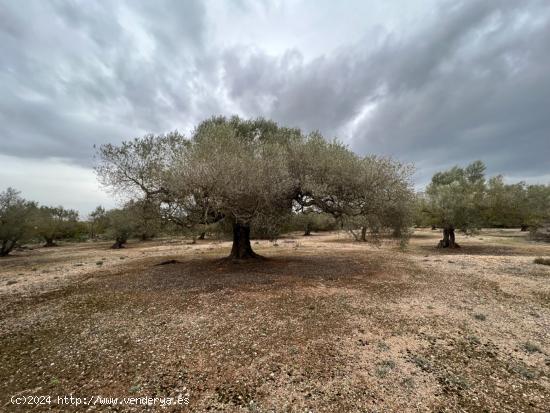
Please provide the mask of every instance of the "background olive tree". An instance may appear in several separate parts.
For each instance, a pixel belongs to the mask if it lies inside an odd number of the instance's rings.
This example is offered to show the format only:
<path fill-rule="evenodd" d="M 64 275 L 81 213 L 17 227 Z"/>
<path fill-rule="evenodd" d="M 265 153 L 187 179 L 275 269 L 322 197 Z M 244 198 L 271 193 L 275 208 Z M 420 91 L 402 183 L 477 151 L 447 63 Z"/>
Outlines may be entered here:
<path fill-rule="evenodd" d="M 290 217 L 288 225 L 289 230 L 298 230 L 303 231 L 303 236 L 310 236 L 313 232 L 334 230 L 338 228 L 338 223 L 335 218 L 331 215 L 312 208 L 309 208 L 302 212 L 293 213 Z"/>
<path fill-rule="evenodd" d="M 534 231 L 538 228 L 550 224 L 550 185 L 530 185 L 525 188 L 525 198 L 522 217 L 522 224 L 525 228 Z"/>
<path fill-rule="evenodd" d="M 132 217 L 134 224 L 133 232 L 136 237 L 143 241 L 150 240 L 160 233 L 162 226 L 160 210 L 160 206 L 156 200 L 151 198 L 147 198 L 143 199 L 131 200 L 124 205 L 124 210 Z"/>
<path fill-rule="evenodd" d="M 89 215 L 88 222 L 89 231 L 89 235 L 90 239 L 94 240 L 98 238 L 98 236 L 103 234 L 106 230 L 108 225 L 108 220 L 105 208 L 100 205 L 95 208 Z"/>
<path fill-rule="evenodd" d="M 480 161 L 476 161 L 464 168 L 456 166 L 446 171 L 435 174 L 426 190 L 427 202 L 427 211 L 432 225 L 443 229 L 443 238 L 438 247 L 449 248 L 459 247 L 455 240 L 455 229 L 466 231 L 473 228 L 480 228 L 483 223 L 483 206 L 485 194 L 485 165 Z"/>
<path fill-rule="evenodd" d="M 56 241 L 75 237 L 79 232 L 83 230 L 83 225 L 79 221 L 78 211 L 72 210 L 68 210 L 60 206 L 54 207 L 40 206 L 37 212 L 36 223 L 36 230 L 38 235 L 44 239 L 45 243 L 44 247 L 52 247 L 57 245 Z"/>
<path fill-rule="evenodd" d="M 388 158 L 372 156 L 362 159 L 361 168 L 356 172 L 355 184 L 355 198 L 351 204 L 352 208 L 346 212 L 344 223 L 357 240 L 366 241 L 366 235 L 369 230 L 375 236 L 383 232 L 390 231 L 394 237 L 400 238 L 408 235 L 408 229 L 412 224 L 414 201 L 415 194 L 412 185 L 412 176 L 413 170 L 412 166 L 403 164 Z M 353 230 L 360 227 L 360 235 Z"/>
<path fill-rule="evenodd" d="M 114 240 L 114 244 L 112 244 L 111 249 L 117 249 L 124 248 L 126 243 L 131 237 L 136 236 L 137 230 L 136 232 L 137 227 L 136 222 L 131 212 L 126 208 L 120 208 L 107 211 L 106 216 L 108 223 L 106 234 L 107 238 Z"/>
<path fill-rule="evenodd" d="M 20 196 L 18 191 L 12 188 L 8 188 L 0 194 L 0 256 L 7 256 L 15 247 L 18 243 L 26 241 L 36 235 L 36 231 L 35 226 L 37 214 L 37 207 L 35 203 L 27 201 Z"/>

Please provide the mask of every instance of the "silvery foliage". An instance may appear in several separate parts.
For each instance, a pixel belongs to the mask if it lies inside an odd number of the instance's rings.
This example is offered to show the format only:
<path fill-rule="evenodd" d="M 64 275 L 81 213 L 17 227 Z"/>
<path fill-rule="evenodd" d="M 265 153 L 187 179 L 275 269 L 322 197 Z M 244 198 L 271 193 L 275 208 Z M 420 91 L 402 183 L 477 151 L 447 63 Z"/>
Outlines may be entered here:
<path fill-rule="evenodd" d="M 283 217 L 298 211 L 326 212 L 343 221 L 352 219 L 378 223 L 382 226 L 408 225 L 409 208 L 413 198 L 410 179 L 411 168 L 389 159 L 371 156 L 363 159 L 337 140 L 327 141 L 318 131 L 305 135 L 299 130 L 279 126 L 274 122 L 262 119 L 245 120 L 235 117 L 230 118 L 214 117 L 201 123 L 188 139 L 177 133 L 154 137 L 150 135 L 124 143 L 120 146 L 108 145 L 99 148 L 101 162 L 96 169 L 102 182 L 117 191 L 133 196 L 158 198 L 166 218 L 185 226 L 204 225 L 223 219 L 246 225 L 261 225 L 274 230 L 283 221 Z"/>

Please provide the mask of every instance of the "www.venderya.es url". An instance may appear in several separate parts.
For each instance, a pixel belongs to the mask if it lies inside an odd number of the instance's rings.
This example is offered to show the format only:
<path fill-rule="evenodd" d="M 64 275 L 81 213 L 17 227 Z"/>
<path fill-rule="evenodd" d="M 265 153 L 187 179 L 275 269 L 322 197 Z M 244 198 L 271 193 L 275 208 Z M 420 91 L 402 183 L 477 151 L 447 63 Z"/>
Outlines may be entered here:
<path fill-rule="evenodd" d="M 52 405 L 83 406 L 100 405 L 109 405 L 154 406 L 189 405 L 189 396 L 185 395 L 180 395 L 173 397 L 151 397 L 147 396 L 135 397 L 108 397 L 97 395 L 82 397 L 72 395 L 64 396 L 38 395 L 27 396 L 19 395 L 10 397 L 10 404 L 23 406 Z"/>

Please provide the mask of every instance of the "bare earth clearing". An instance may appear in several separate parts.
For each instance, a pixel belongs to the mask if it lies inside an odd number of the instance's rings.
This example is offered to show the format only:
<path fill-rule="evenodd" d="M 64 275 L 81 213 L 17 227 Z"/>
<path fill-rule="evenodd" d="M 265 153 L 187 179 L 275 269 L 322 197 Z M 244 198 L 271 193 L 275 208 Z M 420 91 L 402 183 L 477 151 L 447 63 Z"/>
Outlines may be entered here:
<path fill-rule="evenodd" d="M 254 249 L 269 259 L 253 263 L 233 264 L 220 259 L 229 253 L 230 244 L 207 240 L 193 246 L 180 239 L 131 244 L 124 250 L 107 250 L 108 243 L 75 244 L 22 252 L 13 257 L 0 260 L 0 411 L 145 411 L 143 407 L 98 406 L 73 408 L 65 406 L 17 407 L 9 403 L 11 395 L 140 396 L 189 396 L 188 407 L 150 407 L 151 411 L 223 411 L 404 412 L 409 411 L 546 412 L 550 404 L 550 267 L 532 263 L 536 256 L 550 256 L 550 246 L 526 241 L 523 234 L 515 230 L 490 230 L 473 237 L 458 236 L 463 249 L 448 251 L 435 249 L 440 232 L 417 229 L 406 252 L 401 252 L 397 244 L 388 240 L 378 247 L 351 241 L 346 235 L 337 233 L 280 239 L 276 245 L 267 241 L 253 242 Z M 159 266 L 155 265 L 171 258 L 181 262 Z"/>

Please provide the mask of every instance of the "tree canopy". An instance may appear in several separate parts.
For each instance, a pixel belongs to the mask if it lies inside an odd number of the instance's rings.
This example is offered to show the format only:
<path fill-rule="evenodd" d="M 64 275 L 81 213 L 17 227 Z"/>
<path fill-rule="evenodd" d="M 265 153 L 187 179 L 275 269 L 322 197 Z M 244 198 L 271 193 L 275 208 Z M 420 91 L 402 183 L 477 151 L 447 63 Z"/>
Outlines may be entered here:
<path fill-rule="evenodd" d="M 362 158 L 336 140 L 328 141 L 317 132 L 305 135 L 299 129 L 283 127 L 272 121 L 263 119 L 245 120 L 239 118 L 214 117 L 199 124 L 188 140 L 177 132 L 156 137 L 150 135 L 123 143 L 119 146 L 106 145 L 99 148 L 100 162 L 96 169 L 102 182 L 116 191 L 158 202 L 164 217 L 183 226 L 212 223 L 223 219 L 233 226 L 233 245 L 231 257 L 238 259 L 257 257 L 250 245 L 250 228 L 259 225 L 280 225 L 282 217 L 306 209 L 328 213 L 338 219 L 364 215 L 385 225 L 407 220 L 395 217 L 404 213 L 400 204 L 407 205 L 404 199 L 412 199 L 413 194 L 410 182 L 410 168 L 389 159 L 373 157 Z"/>

